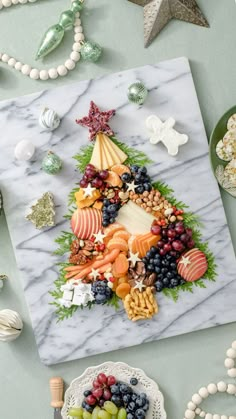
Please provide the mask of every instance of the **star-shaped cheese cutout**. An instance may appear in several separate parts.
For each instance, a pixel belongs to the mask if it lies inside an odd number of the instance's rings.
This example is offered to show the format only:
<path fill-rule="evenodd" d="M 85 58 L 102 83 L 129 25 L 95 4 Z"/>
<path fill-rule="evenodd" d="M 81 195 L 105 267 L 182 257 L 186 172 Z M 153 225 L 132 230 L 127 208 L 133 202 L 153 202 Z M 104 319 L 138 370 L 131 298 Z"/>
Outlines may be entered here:
<path fill-rule="evenodd" d="M 134 254 L 135 253 L 130 252 L 130 258 L 129 256 L 128 261 L 130 261 L 131 262 L 133 267 L 135 266 L 138 261 L 141 261 L 140 257 L 139 259 L 139 254 L 138 252 Z"/>
<path fill-rule="evenodd" d="M 145 47 L 149 46 L 154 39 L 159 33 L 167 24 L 172 18 L 192 23 L 201 26 L 210 27 L 206 19 L 202 13 L 195 0 L 128 0 L 144 7 L 144 35 Z"/>
<path fill-rule="evenodd" d="M 126 184 L 128 187 L 127 192 L 131 192 L 129 191 L 135 192 L 135 189 L 140 185 L 136 185 L 134 181 L 130 182 L 132 183 L 126 183 Z"/>
<path fill-rule="evenodd" d="M 88 197 L 92 197 L 93 196 L 93 192 L 97 189 L 92 187 L 91 188 L 91 184 L 87 184 L 89 185 L 85 188 L 82 188 L 84 193 L 84 198 Z"/>
<path fill-rule="evenodd" d="M 108 124 L 108 122 L 115 113 L 115 110 L 111 110 L 107 111 L 104 112 L 99 109 L 93 101 L 91 101 L 90 104 L 89 115 L 80 119 L 76 120 L 76 123 L 89 128 L 90 137 L 90 141 L 94 139 L 98 133 L 103 133 L 109 136 L 111 136 L 115 133 L 113 131 Z"/>
<path fill-rule="evenodd" d="M 93 234 L 94 238 L 95 236 L 95 241 L 93 242 L 98 243 L 103 243 L 103 239 L 107 236 L 104 234 L 103 234 L 101 230 L 96 234 Z"/>
<path fill-rule="evenodd" d="M 179 264 L 183 264 L 185 268 L 190 264 L 191 264 L 191 260 L 190 262 L 189 257 L 182 256 L 181 261 L 180 259 Z"/>
<path fill-rule="evenodd" d="M 101 276 L 100 275 L 99 271 L 93 268 L 92 267 L 91 273 L 92 274 L 90 274 L 94 281 L 96 281 L 97 277 Z"/>
<path fill-rule="evenodd" d="M 146 289 L 146 285 L 144 284 L 143 283 L 144 280 L 143 279 L 139 281 L 135 281 L 136 286 L 135 284 L 134 289 L 138 289 L 140 291 L 138 292 L 142 292 L 145 287 Z"/>
<path fill-rule="evenodd" d="M 150 140 L 151 144 L 156 144 L 160 142 L 164 144 L 167 149 L 168 153 L 172 156 L 176 156 L 179 150 L 179 146 L 186 144 L 188 141 L 188 136 L 184 134 L 179 133 L 173 128 L 175 124 L 175 120 L 171 117 L 167 119 L 164 123 L 155 115 L 150 115 L 146 121 L 146 125 L 150 133 Z"/>

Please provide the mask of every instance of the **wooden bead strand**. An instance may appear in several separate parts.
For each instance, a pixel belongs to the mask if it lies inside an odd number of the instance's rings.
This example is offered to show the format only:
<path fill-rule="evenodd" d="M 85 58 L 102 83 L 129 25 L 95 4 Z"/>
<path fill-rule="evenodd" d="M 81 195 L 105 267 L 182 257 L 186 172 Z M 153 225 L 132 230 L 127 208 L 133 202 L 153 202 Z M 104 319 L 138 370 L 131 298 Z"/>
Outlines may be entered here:
<path fill-rule="evenodd" d="M 59 77 L 63 77 L 67 75 L 71 71 L 75 69 L 77 63 L 80 59 L 80 52 L 84 39 L 83 30 L 80 18 L 80 13 L 78 12 L 75 14 L 76 18 L 74 24 L 74 37 L 73 41 L 72 50 L 68 59 L 63 63 L 55 68 L 45 69 L 40 69 L 32 67 L 28 64 L 23 63 L 19 61 L 15 58 L 10 56 L 4 52 L 0 53 L 0 60 L 16 70 L 20 72 L 24 75 L 34 80 L 38 80 L 45 81 L 49 79 L 55 79 Z M 36 2 L 38 0 L 0 0 L 0 10 L 4 8 L 8 8 L 13 5 L 21 4 L 32 3 Z"/>
<path fill-rule="evenodd" d="M 203 410 L 199 407 L 203 400 L 208 398 L 210 395 L 214 395 L 217 393 L 226 393 L 230 395 L 236 396 L 236 385 L 231 383 L 226 383 L 223 381 L 216 383 L 211 383 L 205 387 L 201 387 L 198 392 L 193 395 L 191 401 L 187 404 L 187 408 L 185 412 L 184 419 L 195 419 L 196 416 L 207 419 L 236 419 L 236 415 L 224 415 L 208 413 Z M 234 341 L 229 349 L 227 350 L 226 355 L 227 356 L 224 362 L 224 364 L 227 370 L 228 376 L 232 378 L 236 378 L 236 368 L 235 364 L 236 356 L 236 341 Z"/>

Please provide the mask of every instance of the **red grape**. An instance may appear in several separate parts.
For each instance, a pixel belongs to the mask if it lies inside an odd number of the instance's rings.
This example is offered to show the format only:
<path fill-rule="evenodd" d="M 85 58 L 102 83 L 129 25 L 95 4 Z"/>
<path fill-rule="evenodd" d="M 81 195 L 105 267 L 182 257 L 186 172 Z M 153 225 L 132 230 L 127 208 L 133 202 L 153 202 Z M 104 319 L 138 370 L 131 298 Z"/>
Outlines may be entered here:
<path fill-rule="evenodd" d="M 168 244 L 165 244 L 163 248 L 166 252 L 170 252 L 172 249 L 172 247 L 170 243 L 166 243 Z"/>
<path fill-rule="evenodd" d="M 184 246 L 181 242 L 180 240 L 176 240 L 172 242 L 172 247 L 175 251 L 180 252 L 184 250 Z"/>
<path fill-rule="evenodd" d="M 96 175 L 96 171 L 92 169 L 86 169 L 85 174 L 86 177 L 90 179 L 88 180 L 92 180 Z"/>
<path fill-rule="evenodd" d="M 157 245 L 159 248 L 163 248 L 165 243 L 165 242 L 161 240 L 159 241 L 158 241 Z"/>
<path fill-rule="evenodd" d="M 194 240 L 192 239 L 190 239 L 187 243 L 187 247 L 190 249 L 194 248 L 195 244 Z"/>
<path fill-rule="evenodd" d="M 103 393 L 103 389 L 101 388 L 96 388 L 96 389 L 92 391 L 92 395 L 96 398 L 100 399 L 102 397 Z"/>
<path fill-rule="evenodd" d="M 96 388 L 100 388 L 101 386 L 101 384 L 97 379 L 93 381 L 93 387 Z"/>
<path fill-rule="evenodd" d="M 167 237 L 167 229 L 163 228 L 165 229 L 162 229 L 161 233 L 162 235 L 162 237 Z"/>
<path fill-rule="evenodd" d="M 93 395 L 89 395 L 86 399 L 86 402 L 91 406 L 95 404 L 97 400 L 96 399 Z"/>
<path fill-rule="evenodd" d="M 154 235 L 160 235 L 162 230 L 161 227 L 155 224 L 153 225 L 152 225 L 151 229 L 151 233 Z"/>
<path fill-rule="evenodd" d="M 116 378 L 115 377 L 111 375 L 112 376 L 108 376 L 107 378 L 107 382 L 108 386 L 114 385 L 116 382 Z"/>
<path fill-rule="evenodd" d="M 99 172 L 98 175 L 100 179 L 105 180 L 108 178 L 109 174 L 107 170 L 103 170 Z"/>
<path fill-rule="evenodd" d="M 104 399 L 100 399 L 99 402 L 99 406 L 102 407 L 103 407 L 103 406 L 105 402 L 105 400 Z"/>
<path fill-rule="evenodd" d="M 162 247 L 162 249 L 160 249 L 159 253 L 162 257 L 163 256 L 166 254 L 166 249 L 165 251 Z"/>
<path fill-rule="evenodd" d="M 172 250 L 171 249 L 170 254 L 171 256 L 176 257 L 177 256 L 177 252 Z"/>
<path fill-rule="evenodd" d="M 190 237 L 192 237 L 192 229 L 190 228 L 186 228 L 185 230 L 186 234 Z"/>
<path fill-rule="evenodd" d="M 98 382 L 102 384 L 106 384 L 107 382 L 107 378 L 105 374 L 104 373 L 100 373 L 97 377 Z"/>
<path fill-rule="evenodd" d="M 170 238 L 175 238 L 176 234 L 176 231 L 173 229 L 171 229 L 167 231 L 167 236 Z"/>
<path fill-rule="evenodd" d="M 102 187 L 103 183 L 103 181 L 97 177 L 92 181 L 92 186 L 96 188 L 98 188 Z"/>
<path fill-rule="evenodd" d="M 183 224 L 178 224 L 180 225 L 176 225 L 175 230 L 178 235 L 179 233 L 179 235 L 184 233 L 185 232 L 185 228 L 184 228 Z"/>
<path fill-rule="evenodd" d="M 86 181 L 84 178 L 80 181 L 80 187 L 82 188 L 86 188 L 88 185 L 87 179 Z"/>
<path fill-rule="evenodd" d="M 91 164 L 89 164 L 87 165 L 85 170 L 88 169 L 92 169 L 96 170 L 95 166 Z"/>
<path fill-rule="evenodd" d="M 108 391 L 107 387 L 105 390 L 104 388 L 103 397 L 105 400 L 111 400 L 112 395 L 110 391 L 109 389 Z"/>
<path fill-rule="evenodd" d="M 180 238 L 181 242 L 185 243 L 184 244 L 188 242 L 189 238 L 188 234 L 184 233 L 182 234 L 181 234 Z"/>

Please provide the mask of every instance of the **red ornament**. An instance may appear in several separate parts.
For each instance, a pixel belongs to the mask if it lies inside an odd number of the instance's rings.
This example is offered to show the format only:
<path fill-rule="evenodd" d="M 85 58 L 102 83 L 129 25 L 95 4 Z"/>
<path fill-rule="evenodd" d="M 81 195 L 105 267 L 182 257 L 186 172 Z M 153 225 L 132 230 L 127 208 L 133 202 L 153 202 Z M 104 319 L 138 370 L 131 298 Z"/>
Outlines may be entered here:
<path fill-rule="evenodd" d="M 90 137 L 90 141 L 94 140 L 97 134 L 102 132 L 103 133 L 111 137 L 114 133 L 108 124 L 108 122 L 115 113 L 115 110 L 106 111 L 102 112 L 92 100 L 90 103 L 89 115 L 80 119 L 76 120 L 76 123 L 89 128 Z"/>

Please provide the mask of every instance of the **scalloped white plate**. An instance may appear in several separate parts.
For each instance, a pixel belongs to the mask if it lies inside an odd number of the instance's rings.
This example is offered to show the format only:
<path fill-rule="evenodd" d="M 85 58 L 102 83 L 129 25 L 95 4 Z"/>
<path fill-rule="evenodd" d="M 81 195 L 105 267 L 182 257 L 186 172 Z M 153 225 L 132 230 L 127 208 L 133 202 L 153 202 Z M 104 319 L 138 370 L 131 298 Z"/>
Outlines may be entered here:
<path fill-rule="evenodd" d="M 134 386 L 130 386 L 138 393 L 145 392 L 149 398 L 150 404 L 149 412 L 147 412 L 146 419 L 165 419 L 167 418 L 164 406 L 164 398 L 157 384 L 144 373 L 141 369 L 133 368 L 126 364 L 121 362 L 106 362 L 100 365 L 87 368 L 81 376 L 73 380 L 65 395 L 65 401 L 61 413 L 63 419 L 69 419 L 68 412 L 71 407 L 81 405 L 84 397 L 83 392 L 87 389 L 91 388 L 92 381 L 96 378 L 99 373 L 103 372 L 107 375 L 113 375 L 120 381 L 128 383 L 130 382 L 130 378 L 135 377 L 138 379 L 138 385 Z"/>

